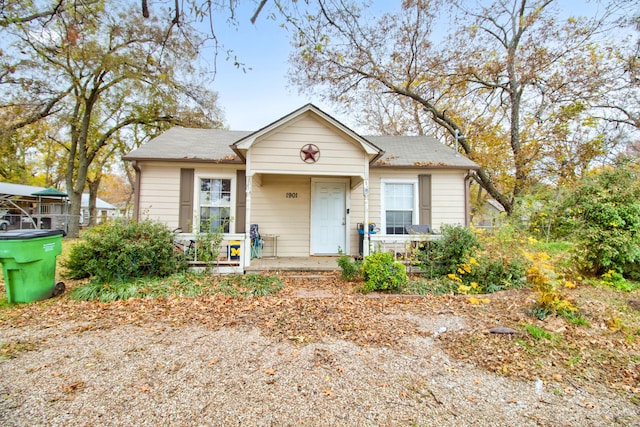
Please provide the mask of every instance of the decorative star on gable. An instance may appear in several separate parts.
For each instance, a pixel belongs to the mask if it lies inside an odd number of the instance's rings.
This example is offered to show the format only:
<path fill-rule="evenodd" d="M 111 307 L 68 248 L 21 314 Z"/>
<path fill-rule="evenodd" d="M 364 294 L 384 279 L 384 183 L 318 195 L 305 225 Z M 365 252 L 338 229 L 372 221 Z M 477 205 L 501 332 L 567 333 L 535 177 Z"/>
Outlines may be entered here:
<path fill-rule="evenodd" d="M 320 150 L 316 145 L 312 144 L 306 144 L 301 148 L 300 152 L 300 156 L 302 160 L 306 163 L 314 163 L 318 161 L 320 157 Z"/>

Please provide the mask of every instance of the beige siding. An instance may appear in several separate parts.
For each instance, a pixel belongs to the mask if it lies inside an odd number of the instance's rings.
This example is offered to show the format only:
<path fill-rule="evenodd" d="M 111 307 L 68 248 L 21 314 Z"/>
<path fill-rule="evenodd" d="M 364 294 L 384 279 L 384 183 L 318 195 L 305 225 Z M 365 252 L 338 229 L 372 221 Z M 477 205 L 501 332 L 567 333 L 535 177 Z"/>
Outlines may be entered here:
<path fill-rule="evenodd" d="M 458 225 L 465 225 L 465 208 L 466 204 L 465 195 L 465 171 L 449 171 L 432 174 L 432 218 L 434 228 L 440 228 L 443 224 Z"/>
<path fill-rule="evenodd" d="M 319 175 L 354 175 L 365 176 L 366 155 L 360 145 L 346 136 L 318 121 L 309 115 L 305 115 L 291 124 L 270 134 L 253 144 L 250 150 L 250 159 L 251 169 L 256 172 Z M 303 146 L 309 143 L 317 145 L 320 151 L 320 159 L 315 163 L 307 164 L 300 159 L 300 151 Z"/>
<path fill-rule="evenodd" d="M 145 219 L 152 219 L 166 224 L 171 228 L 178 227 L 180 179 L 180 168 L 193 168 L 196 182 L 194 186 L 194 216 L 198 215 L 199 177 L 220 178 L 232 178 L 232 197 L 235 197 L 235 189 L 236 167 L 231 165 L 182 163 L 145 162 L 140 164 L 141 171 L 140 192 L 140 218 Z M 235 207 L 232 206 L 231 216 L 235 216 Z"/>
<path fill-rule="evenodd" d="M 350 204 L 348 207 L 350 210 L 348 229 L 348 236 L 350 243 L 350 255 L 358 255 L 359 241 L 359 235 L 357 231 L 357 223 L 363 223 L 364 219 L 364 185 L 361 183 L 351 189 Z M 374 221 L 370 217 L 369 222 Z M 371 210 L 370 215 L 371 217 Z"/>
<path fill-rule="evenodd" d="M 311 176 L 297 175 L 272 175 L 264 174 L 253 179 L 250 223 L 258 223 L 261 234 L 278 236 L 278 256 L 307 256 L 310 251 L 310 210 Z M 194 168 L 196 183 L 194 190 L 194 215 L 197 215 L 199 190 L 198 177 L 216 177 L 232 179 L 232 197 L 235 197 L 236 167 L 231 165 L 180 163 L 142 162 L 141 166 L 140 217 L 161 221 L 172 228 L 178 226 L 179 200 L 179 182 L 180 168 Z M 369 181 L 369 221 L 375 223 L 383 230 L 381 222 L 381 183 L 383 179 L 408 179 L 417 180 L 417 175 L 427 173 L 432 176 L 432 226 L 437 229 L 444 224 L 465 224 L 465 194 L 464 171 L 406 170 L 372 169 Z M 356 228 L 358 223 L 364 221 L 364 205 L 363 184 L 359 183 L 352 188 L 347 207 L 350 211 L 348 225 L 349 251 L 353 256 L 358 253 L 359 236 Z M 272 254 L 271 239 L 265 239 L 264 256 Z M 232 216 L 237 215 L 233 206 Z M 296 196 L 287 198 L 287 193 Z"/>
<path fill-rule="evenodd" d="M 173 228 L 178 227 L 179 199 L 180 169 L 173 164 L 142 163 L 140 166 L 141 171 L 140 182 L 140 191 L 139 210 L 141 219 L 150 219 L 164 223 Z"/>
<path fill-rule="evenodd" d="M 278 235 L 278 256 L 308 256 L 310 252 L 309 229 L 310 231 L 310 177 L 296 176 L 275 176 L 263 175 L 261 186 L 253 185 L 251 197 L 251 222 L 259 225 L 260 233 L 264 235 Z M 272 254 L 271 239 L 266 238 L 263 256 L 268 256 Z M 291 197 L 286 197 L 288 192 Z"/>

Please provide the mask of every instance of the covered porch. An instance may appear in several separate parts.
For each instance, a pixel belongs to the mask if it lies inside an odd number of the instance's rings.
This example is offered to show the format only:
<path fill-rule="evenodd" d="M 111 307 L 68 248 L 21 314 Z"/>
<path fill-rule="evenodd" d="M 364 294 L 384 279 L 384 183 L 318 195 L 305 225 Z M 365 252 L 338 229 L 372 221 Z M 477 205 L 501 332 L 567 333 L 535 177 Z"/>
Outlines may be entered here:
<path fill-rule="evenodd" d="M 219 255 L 216 261 L 202 261 L 198 255 L 197 250 L 191 254 L 191 267 L 197 270 L 205 269 L 214 273 L 224 274 L 254 272 L 286 271 L 323 272 L 338 270 L 338 255 L 324 256 L 307 255 L 289 256 L 278 256 L 274 249 L 268 249 L 257 256 L 250 237 L 244 234 L 232 233 L 234 234 L 224 234 L 219 247 Z M 391 252 L 395 259 L 404 263 L 409 271 L 414 270 L 411 264 L 412 252 L 418 244 L 442 238 L 437 234 L 426 234 L 422 233 L 392 236 L 369 235 L 365 237 L 365 256 L 369 251 L 374 252 Z M 179 233 L 174 241 L 174 245 L 187 253 L 194 250 L 197 235 L 189 233 Z"/>

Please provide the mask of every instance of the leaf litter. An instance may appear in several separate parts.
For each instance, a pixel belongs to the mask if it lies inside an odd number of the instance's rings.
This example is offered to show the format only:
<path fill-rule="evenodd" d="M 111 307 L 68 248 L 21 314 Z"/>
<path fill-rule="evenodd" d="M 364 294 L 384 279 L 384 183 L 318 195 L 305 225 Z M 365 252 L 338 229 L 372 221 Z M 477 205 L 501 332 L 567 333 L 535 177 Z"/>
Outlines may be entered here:
<path fill-rule="evenodd" d="M 319 275 L 281 275 L 285 287 L 279 294 L 264 297 L 234 298 L 220 295 L 191 298 L 134 299 L 109 303 L 73 301 L 65 295 L 52 300 L 3 308 L 0 312 L 0 360 L 0 375 L 5 361 L 43 348 L 58 335 L 71 339 L 89 334 L 103 334 L 124 328 L 156 329 L 162 324 L 174 331 L 196 327 L 214 331 L 234 330 L 245 331 L 255 330 L 270 343 L 281 346 L 278 355 L 298 362 L 301 350 L 310 349 L 311 372 L 328 369 L 337 378 L 344 378 L 349 371 L 338 352 L 317 346 L 327 343 L 349 342 L 356 346 L 351 360 L 368 359 L 368 370 L 377 370 L 376 361 L 365 358 L 367 351 L 393 351 L 405 358 L 445 361 L 444 379 L 460 377 L 460 367 L 469 366 L 509 380 L 541 383 L 558 398 L 577 398 L 579 408 L 592 410 L 598 395 L 620 400 L 627 408 L 625 414 L 612 416 L 609 420 L 613 425 L 639 425 L 632 414 L 640 415 L 640 313 L 629 301 L 638 301 L 638 292 L 631 295 L 612 290 L 581 287 L 569 291 L 591 325 L 575 325 L 563 318 L 551 317 L 541 321 L 530 316 L 528 311 L 533 302 L 533 293 L 527 289 L 506 291 L 480 297 L 483 304 L 476 304 L 464 295 L 426 296 L 357 293 L 354 284 L 340 280 L 338 272 Z M 462 413 L 462 404 L 444 403 L 443 391 L 430 386 L 424 378 L 416 377 L 398 393 L 398 397 L 429 401 L 433 408 L 447 406 L 444 416 L 454 420 Z M 92 385 L 73 376 L 58 386 L 68 398 L 86 392 Z M 345 393 L 329 374 L 313 396 L 334 399 Z M 262 376 L 265 384 L 275 386 L 283 382 L 284 370 L 277 366 L 266 366 L 253 372 Z M 537 339 L 526 332 L 524 325 L 533 325 L 549 331 L 557 340 Z M 27 330 L 47 330 L 47 337 L 25 340 L 20 332 Z M 212 370 L 224 365 L 222 358 L 208 357 L 204 363 Z M 421 354 L 427 341 L 442 353 Z M 545 425 L 544 413 L 528 417 L 538 425 Z M 483 387 L 474 370 L 473 377 L 463 383 Z M 518 333 L 500 334 L 490 333 L 494 328 L 508 328 Z M 472 404 L 483 397 L 465 393 L 463 399 Z M 505 404 L 517 406 L 522 399 L 511 397 L 504 399 Z M 149 381 L 137 386 L 147 392 L 155 386 Z M 85 364 L 85 369 L 93 369 L 93 364 Z"/>

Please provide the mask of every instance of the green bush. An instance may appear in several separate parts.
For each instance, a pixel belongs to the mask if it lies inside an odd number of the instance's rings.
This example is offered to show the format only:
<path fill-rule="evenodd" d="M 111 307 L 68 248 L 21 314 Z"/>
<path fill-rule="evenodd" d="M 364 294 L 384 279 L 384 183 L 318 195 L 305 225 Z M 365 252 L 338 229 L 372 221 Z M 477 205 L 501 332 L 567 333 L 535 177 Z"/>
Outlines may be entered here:
<path fill-rule="evenodd" d="M 634 266 L 640 259 L 640 180 L 637 172 L 628 167 L 621 166 L 614 168 L 607 168 L 583 179 L 573 192 L 569 194 L 563 202 L 563 214 L 568 225 L 565 229 L 571 229 L 570 239 L 576 241 L 574 261 L 583 272 L 599 276 L 611 270 L 630 276 L 638 274 Z"/>
<path fill-rule="evenodd" d="M 473 264 L 469 262 L 461 264 L 458 269 L 457 275 L 465 286 L 469 287 L 465 293 L 492 293 L 502 290 L 523 287 L 526 283 L 526 275 L 527 263 L 523 258 L 516 253 L 511 255 L 482 253 L 476 258 L 472 258 Z"/>
<path fill-rule="evenodd" d="M 365 257 L 362 265 L 364 281 L 363 292 L 367 293 L 377 290 L 395 290 L 400 288 L 406 284 L 408 280 L 406 270 L 404 265 L 395 261 L 390 253 L 386 252 L 377 252 Z"/>
<path fill-rule="evenodd" d="M 341 277 L 343 280 L 352 281 L 359 279 L 361 276 L 362 261 L 352 261 L 352 258 L 348 255 L 341 255 L 337 260 L 338 265 L 341 270 Z"/>
<path fill-rule="evenodd" d="M 518 229 L 507 224 L 496 233 L 481 235 L 479 239 L 480 244 L 474 252 L 476 266 L 472 266 L 470 273 L 462 277 L 467 284 L 474 282 L 479 284 L 475 293 L 490 293 L 512 288 L 518 288 L 526 285 L 526 271 L 531 263 L 524 254 L 523 249 L 534 240 L 528 238 Z"/>
<path fill-rule="evenodd" d="M 75 279 L 91 278 L 98 283 L 122 283 L 136 278 L 147 277 L 164 277 L 187 268 L 183 254 L 174 250 L 173 240 L 174 235 L 165 225 L 147 220 L 138 222 L 112 222 L 89 229 L 84 236 L 84 240 L 72 247 L 68 259 L 63 265 L 67 270 L 67 277 Z"/>
<path fill-rule="evenodd" d="M 437 293 L 462 293 L 471 294 L 490 293 L 511 288 L 524 286 L 526 282 L 526 271 L 530 263 L 521 250 L 526 241 L 520 231 L 507 224 L 495 233 L 481 233 L 477 235 L 471 230 L 460 226 L 454 227 L 444 226 L 442 239 L 432 242 L 427 242 L 424 249 L 418 255 L 427 276 L 436 280 Z"/>
<path fill-rule="evenodd" d="M 430 277 L 439 277 L 456 271 L 459 265 L 467 260 L 476 250 L 480 248 L 480 243 L 478 238 L 473 231 L 466 227 L 460 226 L 443 225 L 441 229 L 442 238 L 436 240 L 425 242 L 418 250 L 416 256 L 418 262 L 423 269 L 425 274 Z"/>

